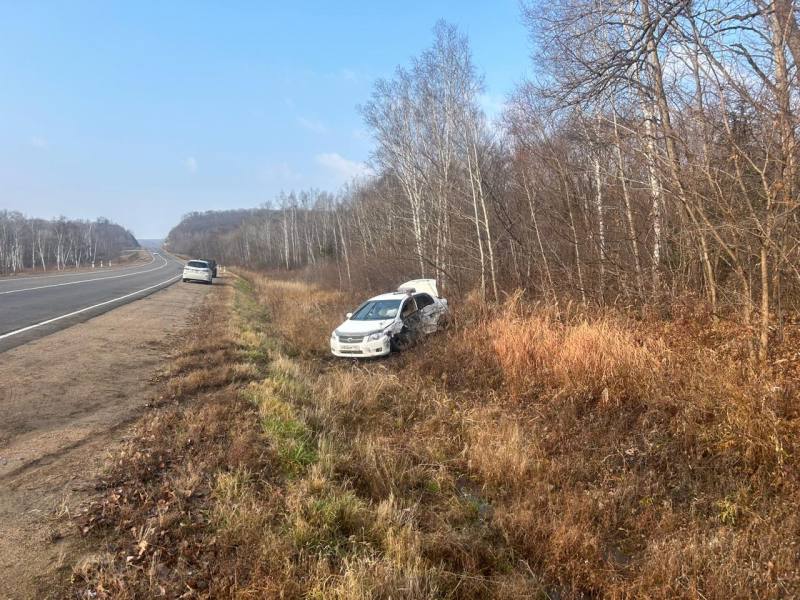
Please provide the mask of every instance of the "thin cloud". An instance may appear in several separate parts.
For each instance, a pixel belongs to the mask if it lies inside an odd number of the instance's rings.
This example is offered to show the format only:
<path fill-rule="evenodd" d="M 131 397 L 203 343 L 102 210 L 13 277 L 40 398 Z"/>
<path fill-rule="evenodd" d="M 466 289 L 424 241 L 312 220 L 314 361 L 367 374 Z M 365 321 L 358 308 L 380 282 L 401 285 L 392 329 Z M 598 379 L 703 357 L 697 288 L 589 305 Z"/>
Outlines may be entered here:
<path fill-rule="evenodd" d="M 328 127 L 321 121 L 300 116 L 296 118 L 298 124 L 305 129 L 314 133 L 320 134 L 327 133 Z"/>
<path fill-rule="evenodd" d="M 354 179 L 368 177 L 373 173 L 366 163 L 350 160 L 335 152 L 318 154 L 315 159 L 318 164 L 333 174 L 339 183 L 343 183 Z"/>
<path fill-rule="evenodd" d="M 189 173 L 196 173 L 198 170 L 198 163 L 196 157 L 187 157 L 183 162 L 184 165 Z"/>
<path fill-rule="evenodd" d="M 49 147 L 49 143 L 48 140 L 40 136 L 32 136 L 29 140 L 29 145 L 35 148 L 40 149 L 45 149 Z"/>
<path fill-rule="evenodd" d="M 302 176 L 298 173 L 286 162 L 277 163 L 264 165 L 259 168 L 258 175 L 261 182 L 268 183 L 292 184 L 302 180 Z"/>

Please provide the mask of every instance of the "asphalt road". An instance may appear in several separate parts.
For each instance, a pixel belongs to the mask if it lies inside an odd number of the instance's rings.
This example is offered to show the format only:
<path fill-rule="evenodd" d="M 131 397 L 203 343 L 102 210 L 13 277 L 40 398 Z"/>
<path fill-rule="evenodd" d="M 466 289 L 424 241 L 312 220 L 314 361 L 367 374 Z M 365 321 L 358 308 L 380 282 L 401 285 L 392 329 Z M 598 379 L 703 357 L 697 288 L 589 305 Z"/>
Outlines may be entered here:
<path fill-rule="evenodd" d="M 61 274 L 0 279 L 0 352 L 93 317 L 126 303 L 139 299 L 180 280 L 183 262 L 160 251 L 151 251 L 151 260 L 143 265 L 92 272 Z"/>

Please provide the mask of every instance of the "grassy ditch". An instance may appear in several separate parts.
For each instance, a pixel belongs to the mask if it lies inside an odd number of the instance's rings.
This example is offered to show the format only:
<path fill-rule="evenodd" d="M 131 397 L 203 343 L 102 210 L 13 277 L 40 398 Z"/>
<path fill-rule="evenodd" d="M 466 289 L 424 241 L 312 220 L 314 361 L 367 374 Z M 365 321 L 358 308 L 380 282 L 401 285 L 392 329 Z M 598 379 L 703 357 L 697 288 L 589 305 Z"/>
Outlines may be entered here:
<path fill-rule="evenodd" d="M 630 321 L 618 315 L 566 315 L 524 305 L 517 297 L 489 315 L 481 306 L 463 306 L 457 325 L 410 352 L 367 364 L 329 360 L 326 339 L 350 303 L 339 293 L 248 272 L 218 296 L 213 334 L 190 339 L 174 358 L 165 379 L 165 404 L 140 426 L 130 444 L 110 465 L 102 496 L 78 519 L 83 530 L 107 550 L 76 566 L 72 584 L 76 596 L 119 597 L 450 598 L 612 597 L 691 598 L 783 597 L 800 594 L 798 418 L 794 383 L 784 370 L 752 372 L 741 360 L 735 331 L 689 327 L 693 322 Z"/>

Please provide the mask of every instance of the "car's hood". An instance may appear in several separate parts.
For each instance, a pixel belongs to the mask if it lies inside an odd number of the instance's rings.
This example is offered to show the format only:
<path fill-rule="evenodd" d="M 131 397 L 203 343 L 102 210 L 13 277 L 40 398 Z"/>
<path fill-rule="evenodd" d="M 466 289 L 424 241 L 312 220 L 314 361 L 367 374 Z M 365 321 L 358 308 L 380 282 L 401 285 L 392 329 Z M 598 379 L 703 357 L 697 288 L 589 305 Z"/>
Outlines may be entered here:
<path fill-rule="evenodd" d="M 364 321 L 358 320 L 347 320 L 335 329 L 338 335 L 363 335 L 384 329 L 392 323 L 395 319 L 388 319 L 386 320 L 368 320 Z"/>

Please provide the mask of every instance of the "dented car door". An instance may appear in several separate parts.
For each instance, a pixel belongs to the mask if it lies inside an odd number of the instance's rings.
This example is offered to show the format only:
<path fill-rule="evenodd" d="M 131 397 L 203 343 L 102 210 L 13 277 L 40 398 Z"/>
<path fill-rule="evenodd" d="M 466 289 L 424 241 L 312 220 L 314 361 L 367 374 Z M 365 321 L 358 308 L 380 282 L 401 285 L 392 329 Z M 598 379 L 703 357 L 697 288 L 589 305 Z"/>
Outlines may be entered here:
<path fill-rule="evenodd" d="M 439 317 L 441 312 L 438 304 L 428 293 L 419 293 L 414 296 L 420 315 L 421 324 L 423 331 L 427 334 L 433 333 L 437 330 Z"/>
<path fill-rule="evenodd" d="M 393 348 L 397 350 L 402 350 L 412 345 L 417 339 L 422 332 L 421 312 L 417 308 L 416 302 L 411 295 L 403 303 L 401 309 L 399 322 L 400 330 L 393 336 L 392 341 Z"/>

